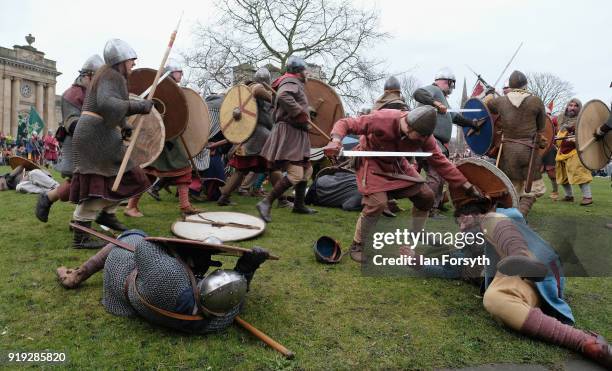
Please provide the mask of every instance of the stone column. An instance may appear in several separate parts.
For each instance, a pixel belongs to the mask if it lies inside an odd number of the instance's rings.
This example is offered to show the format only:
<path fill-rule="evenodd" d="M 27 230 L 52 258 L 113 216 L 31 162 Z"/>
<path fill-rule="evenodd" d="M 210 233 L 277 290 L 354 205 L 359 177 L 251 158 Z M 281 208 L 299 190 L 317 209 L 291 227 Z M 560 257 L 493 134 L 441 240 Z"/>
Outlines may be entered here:
<path fill-rule="evenodd" d="M 46 125 L 45 132 L 50 129 L 52 130 L 57 127 L 57 123 L 55 117 L 55 85 L 48 85 L 46 89 L 45 108 L 44 120 Z"/>
<path fill-rule="evenodd" d="M 19 119 L 18 115 L 19 109 L 19 99 L 20 95 L 21 79 L 17 77 L 14 77 L 12 82 L 11 93 L 11 127 L 10 131 L 11 135 L 16 137 L 18 130 Z"/>
<path fill-rule="evenodd" d="M 10 76 L 4 74 L 3 81 L 3 92 L 2 117 L 0 118 L 2 123 L 1 127 L 5 135 L 11 135 L 11 84 L 12 84 Z"/>
<path fill-rule="evenodd" d="M 44 110 L 44 84 L 41 82 L 37 82 L 36 84 L 35 99 L 35 108 L 39 115 L 43 115 L 44 113 L 43 108 Z"/>

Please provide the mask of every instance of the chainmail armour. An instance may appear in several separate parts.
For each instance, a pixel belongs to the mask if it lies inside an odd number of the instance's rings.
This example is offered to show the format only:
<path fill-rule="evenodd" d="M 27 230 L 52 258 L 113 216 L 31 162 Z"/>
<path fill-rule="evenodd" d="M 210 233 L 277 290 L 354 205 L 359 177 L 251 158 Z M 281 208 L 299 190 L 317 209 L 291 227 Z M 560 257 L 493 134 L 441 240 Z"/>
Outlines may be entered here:
<path fill-rule="evenodd" d="M 61 173 L 63 177 L 68 177 L 72 175 L 74 169 L 73 158 L 73 136 L 69 133 L 67 134 L 63 142 L 61 148 L 62 154 L 58 163 L 55 168 L 55 169 Z M 74 121 L 78 121 L 81 112 L 80 108 L 73 104 L 63 97 L 62 96 L 61 107 L 63 120 L 63 124 L 66 130 L 69 130 Z"/>
<path fill-rule="evenodd" d="M 83 111 L 90 111 L 101 116 L 102 118 L 84 114 L 80 118 L 73 139 L 74 152 L 73 156 L 75 171 L 81 174 L 97 174 L 107 177 L 116 176 L 124 155 L 126 148 L 123 143 L 120 130 L 126 126 L 126 117 L 129 106 L 129 98 L 126 79 L 118 72 L 111 68 L 107 68 L 98 79 L 96 87 L 88 90 L 83 106 Z M 125 171 L 130 171 L 134 166 L 133 162 L 129 161 Z"/>

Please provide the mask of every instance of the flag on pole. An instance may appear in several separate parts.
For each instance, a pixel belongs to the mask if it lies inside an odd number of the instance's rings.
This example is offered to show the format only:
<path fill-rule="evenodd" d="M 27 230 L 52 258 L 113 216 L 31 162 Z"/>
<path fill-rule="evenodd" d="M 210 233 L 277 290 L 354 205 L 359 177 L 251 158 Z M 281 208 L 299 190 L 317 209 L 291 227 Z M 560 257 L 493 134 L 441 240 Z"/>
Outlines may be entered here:
<path fill-rule="evenodd" d="M 547 106 L 549 113 L 552 113 L 554 105 L 554 100 L 555 99 L 551 100 Z"/>
<path fill-rule="evenodd" d="M 34 132 L 41 136 L 44 134 L 43 132 L 45 125 L 44 121 L 34 107 L 35 106 L 31 106 L 28 121 L 28 135 L 32 136 L 33 131 Z"/>
<path fill-rule="evenodd" d="M 471 97 L 475 97 L 480 98 L 484 97 L 485 93 L 485 87 L 483 83 L 478 79 L 476 84 L 473 90 Z"/>

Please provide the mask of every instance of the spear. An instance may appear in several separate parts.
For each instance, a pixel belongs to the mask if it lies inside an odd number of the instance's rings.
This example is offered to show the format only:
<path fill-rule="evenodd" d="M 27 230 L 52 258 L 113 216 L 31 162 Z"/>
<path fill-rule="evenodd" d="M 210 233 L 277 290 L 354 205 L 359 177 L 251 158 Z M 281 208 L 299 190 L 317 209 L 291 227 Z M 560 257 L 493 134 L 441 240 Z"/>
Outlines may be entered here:
<path fill-rule="evenodd" d="M 523 42 L 520 43 L 522 44 L 520 44 L 511 58 L 501 73 L 493 86 L 495 88 L 503 76 L 514 59 L 519 51 L 523 44 Z"/>
<path fill-rule="evenodd" d="M 144 116 L 140 114 L 137 119 L 135 129 L 132 134 L 131 140 L 123 158 L 121 165 L 112 187 L 112 191 L 116 192 L 120 184 L 126 169 L 126 167 L 140 132 Z M 171 34 L 169 42 L 163 57 L 152 84 L 151 89 L 146 99 L 151 99 L 154 95 L 163 70 L 165 66 L 176 37 L 183 15 L 182 13 L 175 29 Z"/>

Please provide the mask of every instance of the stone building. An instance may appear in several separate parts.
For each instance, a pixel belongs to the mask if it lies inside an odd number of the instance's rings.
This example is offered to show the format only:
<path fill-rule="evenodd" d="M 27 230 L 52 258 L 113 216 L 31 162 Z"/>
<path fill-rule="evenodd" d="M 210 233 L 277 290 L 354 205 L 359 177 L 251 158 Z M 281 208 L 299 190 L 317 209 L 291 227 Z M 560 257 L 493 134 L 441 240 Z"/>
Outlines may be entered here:
<path fill-rule="evenodd" d="M 33 105 L 43 119 L 47 130 L 55 130 L 61 118 L 57 115 L 56 100 L 56 79 L 61 73 L 57 71 L 55 61 L 45 58 L 45 54 L 32 46 L 35 39 L 31 34 L 25 37 L 28 45 L 14 45 L 12 49 L 0 47 L 0 132 L 16 136 L 20 118 L 26 120 Z"/>

